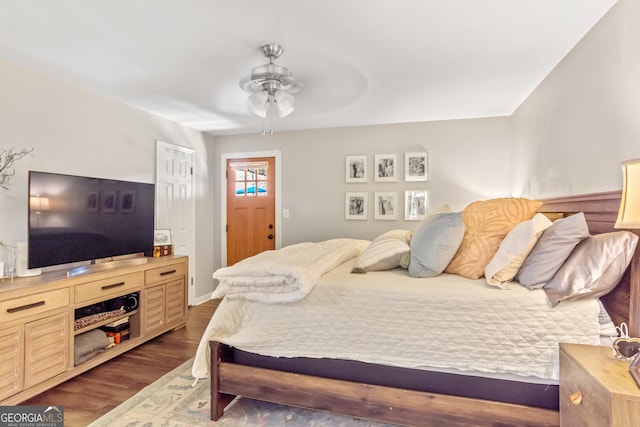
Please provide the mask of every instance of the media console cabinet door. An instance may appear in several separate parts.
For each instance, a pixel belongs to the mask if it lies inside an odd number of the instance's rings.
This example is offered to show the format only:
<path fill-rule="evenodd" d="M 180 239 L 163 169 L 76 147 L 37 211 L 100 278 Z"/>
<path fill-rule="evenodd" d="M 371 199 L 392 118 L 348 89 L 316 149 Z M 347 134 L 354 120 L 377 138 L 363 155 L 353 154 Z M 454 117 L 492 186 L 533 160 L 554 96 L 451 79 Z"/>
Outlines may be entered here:
<path fill-rule="evenodd" d="M 24 357 L 23 334 L 24 328 L 22 324 L 14 327 L 6 328 L 3 327 L 0 331 L 0 400 L 8 397 L 22 390 L 24 385 L 23 378 Z"/>
<path fill-rule="evenodd" d="M 167 325 L 186 319 L 186 292 L 183 278 L 177 280 L 167 283 L 166 288 L 166 321 Z"/>
<path fill-rule="evenodd" d="M 165 285 L 158 285 L 144 289 L 144 322 L 145 326 L 144 331 L 145 334 L 149 333 L 161 328 L 165 325 Z"/>
<path fill-rule="evenodd" d="M 69 315 L 66 312 L 48 317 L 25 324 L 25 387 L 28 388 L 66 371 L 68 366 L 69 330 Z"/>
<path fill-rule="evenodd" d="M 176 263 L 171 263 L 164 266 L 150 269 L 145 272 L 144 310 L 144 334 L 150 333 L 164 327 L 170 328 L 186 321 L 187 299 L 186 278 L 187 270 L 186 261 Z"/>

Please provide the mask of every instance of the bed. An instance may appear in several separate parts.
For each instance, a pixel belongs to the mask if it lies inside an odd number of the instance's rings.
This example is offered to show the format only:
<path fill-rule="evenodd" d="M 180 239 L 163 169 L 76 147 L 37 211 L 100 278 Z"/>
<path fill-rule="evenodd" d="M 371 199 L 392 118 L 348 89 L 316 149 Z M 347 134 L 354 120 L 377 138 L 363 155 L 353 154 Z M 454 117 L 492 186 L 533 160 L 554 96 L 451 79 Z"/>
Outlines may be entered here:
<path fill-rule="evenodd" d="M 352 275 L 358 259 L 349 244 L 327 267 L 306 273 L 319 282 L 310 289 L 295 289 L 298 295 L 281 288 L 276 291 L 276 301 L 263 301 L 232 297 L 223 299 L 202 339 L 194 367 L 194 375 L 202 378 L 204 362 L 211 380 L 211 418 L 215 420 L 221 417 L 226 406 L 237 396 L 333 412 L 402 425 L 558 425 L 558 383 L 557 342 L 605 343 L 623 321 L 629 325 L 631 336 L 639 336 L 640 314 L 636 297 L 640 284 L 637 273 L 638 263 L 636 255 L 613 290 L 600 298 L 586 298 L 549 305 L 544 289 L 526 289 L 521 285 L 489 286 L 484 278 L 461 278 L 455 274 L 439 274 L 437 280 L 410 278 L 402 268 Z M 536 210 L 554 219 L 575 218 L 577 213 L 583 214 L 591 235 L 613 232 L 621 192 L 607 192 L 589 195 L 545 200 Z M 323 266 L 325 257 L 335 257 L 335 249 L 319 248 L 309 255 Z M 519 344 L 531 338 L 531 334 L 517 335 L 520 331 L 534 331 L 541 338 L 530 347 Z M 537 328 L 546 323 L 561 325 L 560 331 Z M 416 345 L 424 336 L 428 338 L 430 346 Z M 602 317 L 600 300 L 611 321 Z M 295 249 L 290 256 L 299 257 L 306 252 Z M 355 250 L 360 253 L 366 245 L 360 241 Z M 468 336 L 456 328 L 473 329 Z M 492 349 L 484 349 L 487 341 L 493 341 Z M 467 293 L 473 288 L 472 302 Z"/>

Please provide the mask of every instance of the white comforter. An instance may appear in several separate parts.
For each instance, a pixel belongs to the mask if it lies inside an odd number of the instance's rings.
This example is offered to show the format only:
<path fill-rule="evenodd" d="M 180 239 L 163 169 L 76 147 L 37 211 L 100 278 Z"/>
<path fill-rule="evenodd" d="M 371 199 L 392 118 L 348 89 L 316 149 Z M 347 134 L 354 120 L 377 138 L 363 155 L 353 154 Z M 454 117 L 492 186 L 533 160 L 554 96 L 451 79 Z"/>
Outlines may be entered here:
<path fill-rule="evenodd" d="M 315 285 L 323 274 L 349 259 L 359 255 L 368 245 L 370 241 L 343 238 L 328 240 L 320 242 L 306 242 L 289 246 L 276 250 L 265 251 L 254 256 L 243 260 L 232 266 L 219 269 L 213 274 L 213 278 L 220 282 L 211 298 L 221 298 L 225 296 L 232 298 L 239 298 L 270 303 L 277 303 L 298 301 L 306 296 Z"/>
<path fill-rule="evenodd" d="M 225 298 L 216 311 L 201 341 L 193 367 L 193 375 L 198 378 L 208 376 L 208 340 L 216 340 L 250 352 L 279 357 L 341 358 L 402 367 L 460 372 L 476 375 L 495 376 L 502 374 L 528 381 L 556 381 L 558 377 L 558 342 L 576 342 L 596 345 L 600 343 L 597 300 L 591 299 L 563 302 L 553 309 L 543 290 L 529 290 L 519 286 L 506 290 L 488 286 L 484 280 L 471 280 L 447 274 L 434 278 L 419 279 L 409 277 L 404 270 L 350 274 L 355 258 L 326 273 L 305 299 L 290 304 L 274 305 L 244 300 Z"/>

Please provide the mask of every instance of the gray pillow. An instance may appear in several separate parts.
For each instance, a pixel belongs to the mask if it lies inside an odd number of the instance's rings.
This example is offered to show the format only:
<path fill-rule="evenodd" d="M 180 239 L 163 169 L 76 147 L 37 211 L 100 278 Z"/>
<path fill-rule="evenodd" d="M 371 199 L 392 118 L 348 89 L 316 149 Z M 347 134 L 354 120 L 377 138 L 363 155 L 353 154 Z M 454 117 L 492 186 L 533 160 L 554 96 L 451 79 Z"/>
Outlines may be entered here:
<path fill-rule="evenodd" d="M 632 259 L 639 237 L 628 231 L 621 231 L 591 236 L 579 243 L 565 262 L 544 289 L 553 306 L 562 301 L 587 297 L 597 297 L 605 295 L 611 291 L 619 282 Z"/>
<path fill-rule="evenodd" d="M 569 256 L 578 243 L 589 236 L 589 231 L 583 212 L 561 219 L 557 220 L 543 232 L 536 244 L 525 260 L 516 277 L 520 284 L 529 288 L 541 288 L 550 281 L 558 270 Z"/>
<path fill-rule="evenodd" d="M 425 218 L 412 237 L 410 245 L 411 253 L 408 271 L 411 277 L 433 277 L 441 274 L 453 258 L 463 239 L 465 228 L 461 211 L 452 213 L 441 213 Z"/>

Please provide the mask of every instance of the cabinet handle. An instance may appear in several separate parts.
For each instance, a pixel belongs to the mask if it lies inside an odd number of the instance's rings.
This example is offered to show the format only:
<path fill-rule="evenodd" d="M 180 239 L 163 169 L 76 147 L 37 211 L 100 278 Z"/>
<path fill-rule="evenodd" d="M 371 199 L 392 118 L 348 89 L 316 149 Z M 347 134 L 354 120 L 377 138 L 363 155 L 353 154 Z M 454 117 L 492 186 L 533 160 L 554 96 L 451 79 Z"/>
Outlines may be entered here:
<path fill-rule="evenodd" d="M 574 392 L 576 393 L 571 394 L 569 398 L 572 404 L 577 406 L 581 404 L 582 400 L 583 397 L 581 392 L 580 391 Z"/>
<path fill-rule="evenodd" d="M 172 274 L 176 273 L 177 270 L 175 269 L 171 270 L 165 272 L 161 272 L 160 275 L 161 276 L 169 275 Z"/>
<path fill-rule="evenodd" d="M 45 301 L 39 301 L 34 303 L 33 303 L 22 306 L 6 309 L 7 313 L 13 313 L 41 306 L 45 305 Z"/>
<path fill-rule="evenodd" d="M 125 284 L 125 282 L 121 282 L 113 284 L 102 286 L 102 290 L 106 290 L 122 286 L 126 285 Z"/>

